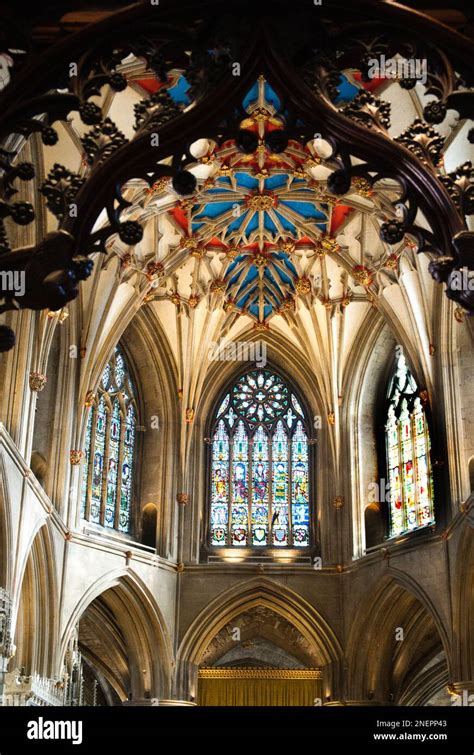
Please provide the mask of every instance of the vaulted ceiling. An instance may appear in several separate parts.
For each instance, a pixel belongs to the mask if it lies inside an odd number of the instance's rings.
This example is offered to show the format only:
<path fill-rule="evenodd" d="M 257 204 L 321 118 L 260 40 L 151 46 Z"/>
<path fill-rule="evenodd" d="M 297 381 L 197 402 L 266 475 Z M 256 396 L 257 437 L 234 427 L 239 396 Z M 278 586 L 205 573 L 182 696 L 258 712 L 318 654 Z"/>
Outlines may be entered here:
<path fill-rule="evenodd" d="M 119 319 L 123 328 L 141 305 L 151 307 L 172 354 L 182 387 L 188 374 L 199 374 L 201 383 L 209 364 L 209 347 L 223 338 L 238 339 L 272 331 L 291 342 L 318 374 L 321 391 L 330 406 L 341 391 L 345 364 L 356 341 L 378 312 L 390 325 L 396 336 L 421 354 L 429 378 L 430 357 L 435 341 L 434 302 L 440 291 L 427 271 L 428 256 L 416 254 L 417 241 L 408 235 L 395 244 L 380 240 L 380 225 L 398 217 L 396 203 L 402 189 L 396 182 L 385 178 L 372 185 L 362 177 L 353 179 L 350 189 L 341 199 L 328 191 L 327 178 L 337 165 L 332 156 L 331 144 L 319 137 L 305 143 L 290 139 L 273 149 L 270 135 L 281 134 L 284 119 L 279 98 L 269 83 L 260 76 L 245 98 L 241 128 L 256 135 L 258 148 L 247 154 L 233 138 L 220 145 L 208 139 L 198 139 L 189 147 L 196 160 L 187 169 L 198 179 L 191 196 L 180 196 L 166 176 L 150 186 L 141 178 L 130 180 L 122 190 L 127 205 L 120 219 L 138 221 L 144 229 L 143 238 L 132 247 L 115 234 L 107 240 L 107 257 L 95 255 L 95 270 L 82 289 L 82 345 L 97 355 Z M 420 84 L 408 91 L 392 80 L 381 78 L 365 83 L 357 71 L 346 71 L 339 86 L 338 108 L 346 109 L 360 91 L 370 91 L 389 104 L 391 112 L 390 137 L 400 137 L 431 99 Z M 127 138 L 133 135 L 135 105 L 162 86 L 141 61 L 130 58 L 117 67 L 130 83 L 125 91 L 114 92 L 106 86 L 94 100 Z M 42 151 L 45 177 L 59 164 L 85 176 L 89 167 L 80 140 L 88 129 L 76 113 L 59 129 L 59 143 Z M 465 125 L 450 112 L 438 127 L 440 161 L 447 173 L 474 151 L 473 145 L 466 146 Z M 168 91 L 175 102 L 187 106 L 185 74 L 175 70 Z M 56 228 L 57 219 L 46 209 L 48 229 Z M 106 225 L 105 211 L 97 219 L 94 232 Z M 190 395 L 188 405 L 195 405 L 198 396 Z M 417 222 L 427 225 L 420 211 Z"/>
<path fill-rule="evenodd" d="M 211 364 L 208 350 L 222 339 L 245 340 L 262 337 L 286 344 L 312 372 L 326 412 L 335 411 L 349 377 L 348 366 L 368 332 L 378 332 L 384 323 L 417 361 L 415 366 L 429 389 L 432 381 L 432 356 L 439 343 L 438 306 L 442 292 L 428 271 L 429 255 L 420 252 L 420 229 L 430 231 L 430 223 L 421 208 L 406 202 L 407 188 L 398 178 L 361 159 L 357 141 L 336 144 L 327 125 L 312 132 L 292 114 L 288 96 L 268 74 L 257 71 L 234 106 L 234 127 L 225 131 L 199 130 L 185 136 L 186 170 L 176 177 L 177 149 L 144 167 L 142 155 L 134 178 L 132 159 L 128 177 L 103 209 L 94 210 L 92 239 L 101 239 L 102 252 L 95 252 L 85 235 L 79 242 L 94 261 L 93 275 L 82 284 L 79 302 L 78 334 L 83 352 L 81 395 L 91 388 L 90 377 L 105 363 L 114 345 L 143 306 L 156 324 L 156 334 L 169 354 L 186 407 L 196 407 Z M 54 124 L 57 141 L 36 135 L 28 142 L 18 141 L 17 161 L 32 160 L 36 171 L 35 201 L 41 208 L 36 229 L 38 239 L 65 220 L 68 198 L 101 175 L 112 193 L 115 173 L 104 173 L 107 160 L 120 152 L 120 147 L 152 139 L 171 116 L 202 112 L 202 103 L 195 95 L 196 63 L 186 49 L 174 66 L 156 53 L 114 53 L 112 75 L 105 76 L 94 62 L 83 89 L 81 106 Z M 316 89 L 337 114 L 394 144 L 406 146 L 428 174 L 454 185 L 453 173 L 474 154 L 474 147 L 467 138 L 470 123 L 455 110 L 439 107 L 432 80 L 415 82 L 405 75 L 368 77 L 354 64 L 325 76 L 326 90 Z M 228 52 L 220 45 L 206 51 L 212 76 Z M 311 77 L 321 63 L 304 56 L 300 76 L 316 87 Z M 352 170 L 341 177 L 341 150 Z"/>

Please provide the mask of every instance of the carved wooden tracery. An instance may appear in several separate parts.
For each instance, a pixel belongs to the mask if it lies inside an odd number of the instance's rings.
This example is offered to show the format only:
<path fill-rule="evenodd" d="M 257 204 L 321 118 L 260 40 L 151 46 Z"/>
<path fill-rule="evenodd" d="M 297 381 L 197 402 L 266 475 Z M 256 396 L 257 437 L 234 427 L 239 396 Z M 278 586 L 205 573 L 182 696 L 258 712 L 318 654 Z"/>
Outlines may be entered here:
<path fill-rule="evenodd" d="M 196 161 L 189 147 L 203 137 L 218 145 L 237 137 L 246 113 L 241 102 L 254 83 L 263 75 L 281 99 L 284 137 L 306 143 L 318 134 L 332 146 L 332 172 L 327 181 L 328 192 L 337 198 L 346 194 L 354 179 L 369 190 L 380 180 L 394 180 L 401 190 L 379 231 L 383 242 L 394 245 L 409 234 L 417 251 L 434 255 L 429 267 L 434 279 L 448 283 L 448 295 L 468 311 L 474 311 L 474 292 L 449 287 L 450 276 L 463 266 L 473 270 L 473 237 L 464 219 L 474 212 L 472 164 L 466 163 L 450 173 L 441 173 L 439 161 L 443 138 L 433 128 L 443 120 L 448 109 L 457 111 L 462 120 L 474 117 L 473 46 L 465 37 L 400 5 L 364 0 L 355 7 L 346 0 L 315 6 L 307 0 L 294 0 L 289 18 L 287 2 L 240 2 L 233 5 L 232 16 L 223 14 L 221 2 L 162 2 L 156 7 L 146 2 L 122 11 L 58 43 L 38 61 L 24 62 L 1 97 L 0 210 L 0 270 L 26 272 L 26 294 L 16 299 L 13 292 L 4 292 L 0 311 L 17 308 L 57 309 L 78 294 L 78 282 L 91 274 L 90 253 L 106 250 L 106 244 L 113 234 L 131 248 L 144 236 L 141 223 L 121 217 L 129 205 L 122 188 L 132 179 L 143 179 L 150 188 L 169 176 L 178 195 L 192 198 L 196 185 L 186 167 Z M 11 250 L 2 219 L 9 218 L 21 226 L 34 220 L 34 208 L 27 202 L 13 202 L 19 181 L 34 180 L 33 165 L 15 161 L 20 141 L 37 132 L 46 146 L 58 140 L 53 124 L 77 110 L 88 129 L 82 139 L 86 167 L 82 176 L 56 165 L 39 190 L 58 219 L 58 230 L 33 247 Z M 334 100 L 341 71 L 350 67 L 366 75 L 370 58 L 396 55 L 427 60 L 428 92 L 437 98 L 426 105 L 422 116 L 395 140 L 388 135 L 389 105 L 364 90 L 343 107 Z M 122 61 L 130 54 L 144 59 L 163 87 L 135 107 L 135 135 L 130 141 L 91 99 L 106 83 L 117 92 L 129 85 L 121 70 Z M 184 71 L 192 107 L 183 108 L 168 95 L 171 69 Z M 13 346 L 13 332 L 2 325 L 2 350 Z M 102 208 L 106 208 L 108 224 L 91 233 Z M 418 209 L 425 215 L 431 230 L 418 225 Z M 408 78 L 399 83 L 408 90 L 416 83 Z M 75 201 L 78 213 L 70 216 L 66 210 Z"/>

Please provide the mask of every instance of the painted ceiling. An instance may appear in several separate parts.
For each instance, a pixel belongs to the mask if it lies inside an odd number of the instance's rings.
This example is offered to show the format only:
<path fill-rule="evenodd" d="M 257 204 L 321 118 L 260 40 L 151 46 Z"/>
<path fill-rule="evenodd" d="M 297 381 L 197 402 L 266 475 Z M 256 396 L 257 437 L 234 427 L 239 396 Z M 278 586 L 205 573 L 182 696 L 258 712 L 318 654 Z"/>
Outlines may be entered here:
<path fill-rule="evenodd" d="M 81 346 L 85 354 L 82 367 L 83 395 L 91 388 L 91 374 L 98 377 L 111 351 L 132 319 L 144 308 L 169 353 L 182 399 L 183 413 L 197 410 L 206 376 L 213 365 L 209 358 L 209 346 L 222 340 L 241 341 L 253 338 L 255 332 L 272 334 L 312 371 L 326 410 L 336 423 L 351 357 L 366 332 L 380 318 L 388 324 L 395 339 L 418 356 L 429 386 L 437 330 L 435 299 L 441 295 L 428 270 L 428 256 L 416 253 L 416 242 L 407 234 L 401 243 L 389 244 L 380 239 L 380 225 L 395 216 L 400 187 L 388 179 L 369 185 L 362 179 L 353 179 L 350 189 L 342 198 L 329 193 L 326 179 L 335 169 L 331 145 L 317 134 L 310 141 L 282 140 L 271 135 L 285 130 L 285 110 L 271 84 L 260 76 L 244 98 L 241 128 L 256 135 L 257 148 L 247 155 L 233 138 L 218 144 L 197 134 L 190 150 L 196 160 L 186 168 L 196 177 L 196 187 L 189 196 L 178 196 L 168 178 L 159 179 L 152 187 L 138 177 L 121 188 L 128 205 L 121 212 L 120 221 L 137 220 L 144 230 L 142 241 L 130 247 L 113 234 L 107 242 L 107 255 L 94 254 L 94 272 L 81 288 L 79 326 Z M 363 82 L 359 71 L 348 70 L 340 77 L 337 107 L 342 110 L 364 88 L 391 105 L 390 137 L 398 137 L 419 117 L 430 97 L 421 83 L 407 91 L 394 80 L 379 79 Z M 105 85 L 95 100 L 105 117 L 110 117 L 127 138 L 134 138 L 135 107 L 144 97 L 164 86 L 132 55 L 119 68 L 129 83 L 125 91 L 115 92 Z M 89 170 L 80 139 L 88 129 L 74 113 L 66 125 L 58 124 L 59 142 L 53 146 L 40 146 L 38 177 L 46 177 L 56 162 L 83 175 Z M 446 173 L 473 156 L 466 153 L 466 124 L 450 110 L 436 129 L 443 139 L 442 160 Z M 188 98 L 188 85 L 181 71 L 173 71 L 167 83 L 168 92 L 185 110 L 195 106 Z M 57 219 L 44 207 L 44 232 L 57 228 Z M 96 220 L 95 231 L 107 225 L 105 209 Z M 420 211 L 415 222 L 427 226 Z"/>

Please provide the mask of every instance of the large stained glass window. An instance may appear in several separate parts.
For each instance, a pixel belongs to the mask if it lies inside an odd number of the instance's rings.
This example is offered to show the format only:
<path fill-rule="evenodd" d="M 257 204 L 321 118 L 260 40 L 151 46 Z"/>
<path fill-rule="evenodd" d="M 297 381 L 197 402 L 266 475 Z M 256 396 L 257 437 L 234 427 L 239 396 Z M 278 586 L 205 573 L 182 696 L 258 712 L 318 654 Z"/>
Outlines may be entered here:
<path fill-rule="evenodd" d="M 309 524 L 310 494 L 309 469 L 309 446 L 306 420 L 300 403 L 284 380 L 275 373 L 265 369 L 254 369 L 238 379 L 223 399 L 216 413 L 211 438 L 210 506 L 210 545 L 215 546 L 238 546 L 302 547 L 310 545 Z"/>
<path fill-rule="evenodd" d="M 386 426 L 386 445 L 389 488 L 390 522 L 390 536 L 395 536 L 434 523 L 433 488 L 430 461 L 430 439 L 427 421 L 416 383 L 407 366 L 404 356 L 400 354 L 397 359 L 395 371 L 390 384 L 388 396 L 388 410 Z"/>
<path fill-rule="evenodd" d="M 104 370 L 88 416 L 85 443 L 85 465 L 82 482 L 81 495 L 81 516 L 88 521 L 125 532 L 130 531 L 130 512 L 132 501 L 132 490 L 137 414 L 134 388 L 121 350 L 116 346 L 111 359 Z"/>

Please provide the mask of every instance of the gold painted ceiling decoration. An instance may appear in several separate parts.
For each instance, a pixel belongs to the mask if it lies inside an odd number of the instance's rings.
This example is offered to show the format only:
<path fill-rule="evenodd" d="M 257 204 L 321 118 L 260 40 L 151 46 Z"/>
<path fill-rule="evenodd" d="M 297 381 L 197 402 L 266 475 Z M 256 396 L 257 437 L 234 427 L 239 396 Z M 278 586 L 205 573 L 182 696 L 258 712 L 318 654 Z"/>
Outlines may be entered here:
<path fill-rule="evenodd" d="M 134 265 L 133 255 L 140 255 L 139 244 L 134 251 L 115 238 L 112 247 L 121 257 L 123 266 L 142 270 L 156 288 L 145 297 L 147 301 L 167 297 L 178 307 L 184 304 L 194 310 L 205 297 L 214 306 L 222 306 L 226 312 L 246 315 L 252 319 L 257 329 L 267 329 L 269 321 L 274 315 L 294 312 L 297 298 L 318 297 L 325 306 L 335 298 L 345 307 L 354 295 L 352 289 L 373 287 L 378 269 L 396 270 L 400 251 L 382 243 L 378 235 L 379 224 L 394 217 L 393 202 L 399 190 L 394 182 L 373 187 L 367 179 L 355 177 L 350 191 L 342 201 L 327 190 L 327 176 L 336 166 L 329 143 L 317 138 L 305 144 L 286 137 L 284 117 L 278 97 L 263 77 L 259 78 L 243 102 L 248 117 L 243 119 L 238 139 L 229 139 L 220 146 L 205 138 L 190 146 L 196 162 L 190 167 L 198 182 L 194 194 L 184 198 L 176 194 L 169 179 L 160 179 L 150 189 L 140 180 L 129 182 L 126 192 L 132 207 L 122 216 L 144 222 L 155 216 L 159 217 L 159 236 L 168 235 L 156 259 L 145 256 Z M 367 215 L 361 224 L 373 228 L 373 249 L 361 251 L 361 243 L 344 237 L 345 229 L 358 212 Z M 194 262 L 191 278 L 191 290 L 185 295 L 177 271 L 187 267 L 190 259 Z M 332 284 L 330 258 L 337 262 L 343 286 Z M 364 295 L 360 290 L 354 296 Z"/>
<path fill-rule="evenodd" d="M 273 329 L 320 302 L 326 308 L 362 299 L 381 306 L 412 261 L 410 236 L 418 242 L 417 250 L 441 259 L 429 259 L 429 273 L 436 282 L 446 284 L 447 296 L 470 311 L 472 294 L 453 285 L 472 248 L 472 96 L 470 75 L 472 52 L 467 40 L 438 27 L 436 45 L 428 46 L 420 29 L 431 24 L 418 18 L 403 44 L 393 25 L 393 14 L 410 20 L 411 12 L 382 5 L 368 25 L 349 9 L 351 35 L 341 21 L 339 9 L 326 8 L 318 22 L 302 1 L 292 20 L 276 11 L 269 27 L 265 10 L 256 9 L 250 25 L 243 19 L 224 20 L 210 5 L 181 26 L 180 10 L 168 9 L 176 25 L 145 6 L 118 14 L 97 29 L 93 25 L 57 49 L 57 65 L 31 59 L 22 70 L 12 52 L 14 75 L 5 92 L 2 125 L 5 144 L 0 241 L 5 266 L 31 266 L 33 287 L 18 298 L 8 291 L 2 309 L 59 309 L 78 296 L 78 283 L 91 275 L 91 256 L 108 251 L 111 259 L 99 267 L 134 294 L 136 309 L 145 300 L 166 300 L 171 309 L 200 316 L 204 305 L 223 316 L 225 329 L 231 321 L 266 328 L 274 315 L 283 315 Z M 35 204 L 40 210 L 36 229 L 23 238 L 39 243 L 15 249 L 24 253 L 5 257 L 22 236 L 17 227 L 28 226 L 35 218 Z M 0 335 L 0 350 L 14 347 L 13 331 L 7 327 Z M 416 59 L 426 63 L 423 75 L 407 73 L 407 63 Z M 240 79 L 234 78 L 238 61 L 245 62 Z M 80 62 L 75 73 L 70 70 L 73 57 Z M 374 71 L 373 56 L 382 61 Z M 57 246 L 63 255 L 58 269 Z M 265 69 L 269 81 L 257 76 Z"/>

